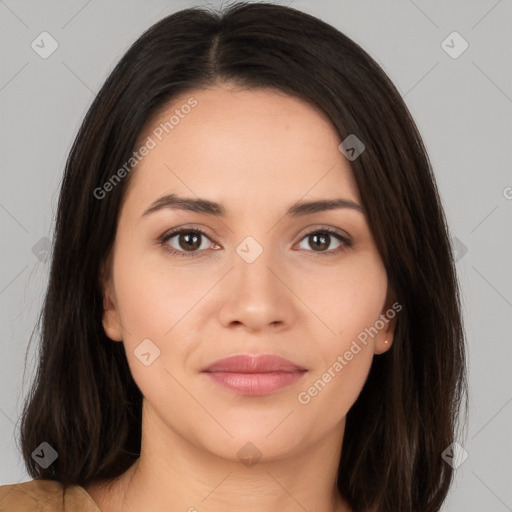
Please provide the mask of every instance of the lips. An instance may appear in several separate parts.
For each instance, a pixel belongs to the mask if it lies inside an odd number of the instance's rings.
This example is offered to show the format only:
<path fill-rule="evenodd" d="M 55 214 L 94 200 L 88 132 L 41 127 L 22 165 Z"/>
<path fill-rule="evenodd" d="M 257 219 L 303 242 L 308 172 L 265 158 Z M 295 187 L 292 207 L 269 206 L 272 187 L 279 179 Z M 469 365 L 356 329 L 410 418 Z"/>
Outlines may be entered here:
<path fill-rule="evenodd" d="M 261 354 L 263 355 L 235 355 L 217 361 L 204 369 L 203 372 L 224 372 L 247 373 L 291 372 L 306 371 L 306 369 L 286 359 L 273 355 Z"/>
<path fill-rule="evenodd" d="M 224 388 L 241 395 L 260 396 L 269 394 L 295 383 L 308 371 L 303 367 L 279 356 L 263 354 L 264 355 L 235 355 L 216 361 L 201 371 L 211 379 Z"/>

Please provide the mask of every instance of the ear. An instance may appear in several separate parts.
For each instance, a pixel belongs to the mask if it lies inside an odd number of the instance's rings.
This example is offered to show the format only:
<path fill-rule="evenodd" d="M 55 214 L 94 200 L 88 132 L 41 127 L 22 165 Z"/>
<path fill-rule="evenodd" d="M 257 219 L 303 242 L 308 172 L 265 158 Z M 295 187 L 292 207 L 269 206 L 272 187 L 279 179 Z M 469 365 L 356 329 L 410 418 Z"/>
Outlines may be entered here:
<path fill-rule="evenodd" d="M 110 254 L 106 261 L 101 265 L 100 274 L 100 287 L 102 292 L 103 304 L 103 316 L 102 321 L 104 330 L 107 336 L 114 341 L 122 341 L 122 331 L 119 313 L 117 307 L 117 301 L 113 284 L 111 268 L 111 258 Z"/>
<path fill-rule="evenodd" d="M 393 343 L 396 325 L 396 320 L 397 316 L 402 309 L 402 305 L 397 301 L 395 293 L 388 286 L 388 291 L 385 304 L 379 318 L 376 322 L 375 326 L 379 328 L 378 333 L 374 341 L 374 354 L 381 354 L 388 351 L 391 347 Z"/>

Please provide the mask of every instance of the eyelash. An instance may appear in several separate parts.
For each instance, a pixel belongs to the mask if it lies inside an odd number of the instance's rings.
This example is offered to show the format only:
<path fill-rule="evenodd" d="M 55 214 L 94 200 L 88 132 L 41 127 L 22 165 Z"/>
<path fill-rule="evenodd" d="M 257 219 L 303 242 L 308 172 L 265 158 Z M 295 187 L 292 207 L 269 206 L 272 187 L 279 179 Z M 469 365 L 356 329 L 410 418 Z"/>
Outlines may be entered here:
<path fill-rule="evenodd" d="M 352 242 L 349 238 L 342 235 L 337 231 L 327 226 L 321 226 L 321 227 L 304 234 L 300 241 L 309 236 L 316 234 L 324 234 L 326 233 L 333 236 L 343 243 L 339 248 L 329 251 L 307 251 L 309 252 L 313 252 L 315 256 L 334 256 L 352 246 Z M 210 239 L 207 233 L 197 228 L 180 228 L 166 233 L 159 239 L 159 243 L 166 251 L 175 256 L 186 257 L 193 257 L 202 251 L 185 252 L 176 250 L 170 247 L 166 242 L 175 236 L 185 233 L 189 234 L 191 233 L 203 236 Z"/>

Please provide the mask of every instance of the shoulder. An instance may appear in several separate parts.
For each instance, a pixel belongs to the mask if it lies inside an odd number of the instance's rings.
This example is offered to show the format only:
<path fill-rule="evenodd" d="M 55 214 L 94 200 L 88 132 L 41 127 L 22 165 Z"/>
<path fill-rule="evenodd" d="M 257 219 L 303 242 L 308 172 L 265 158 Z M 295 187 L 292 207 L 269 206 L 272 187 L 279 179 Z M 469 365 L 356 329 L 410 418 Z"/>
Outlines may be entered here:
<path fill-rule="evenodd" d="M 0 486 L 0 512 L 100 512 L 90 497 L 83 488 L 77 485 L 71 485 L 66 488 L 58 481 L 38 479 L 22 483 Z"/>

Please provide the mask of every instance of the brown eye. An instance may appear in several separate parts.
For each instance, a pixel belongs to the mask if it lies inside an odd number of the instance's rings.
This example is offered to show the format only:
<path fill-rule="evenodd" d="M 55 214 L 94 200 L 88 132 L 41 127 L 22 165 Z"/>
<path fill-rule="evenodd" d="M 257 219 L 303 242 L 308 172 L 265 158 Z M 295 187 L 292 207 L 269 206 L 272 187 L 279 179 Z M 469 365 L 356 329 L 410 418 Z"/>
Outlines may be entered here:
<path fill-rule="evenodd" d="M 328 249 L 330 244 L 331 239 L 331 235 L 323 233 L 316 233 L 308 236 L 308 241 L 310 246 L 322 251 Z"/>
<path fill-rule="evenodd" d="M 323 254 L 330 255 L 335 254 L 344 249 L 350 246 L 350 240 L 346 237 L 330 228 L 323 228 L 318 230 L 308 233 L 301 239 L 307 241 L 307 245 L 313 250 L 309 252 L 315 252 L 319 254 Z M 338 245 L 331 247 L 333 240 L 338 242 Z M 328 250 L 330 246 L 332 250 Z M 304 248 L 308 247 L 301 247 Z"/>
<path fill-rule="evenodd" d="M 178 235 L 178 245 L 188 251 L 196 250 L 200 247 L 201 243 L 200 239 L 202 235 L 194 233 L 182 233 Z"/>
<path fill-rule="evenodd" d="M 181 229 L 169 233 L 162 238 L 161 243 L 165 246 L 167 250 L 176 255 L 185 256 L 189 255 L 192 256 L 199 252 L 202 247 L 202 251 L 212 245 L 207 243 L 203 248 L 202 238 L 205 238 L 211 241 L 203 231 L 196 229 Z M 176 239 L 173 244 L 169 243 L 172 239 Z"/>

